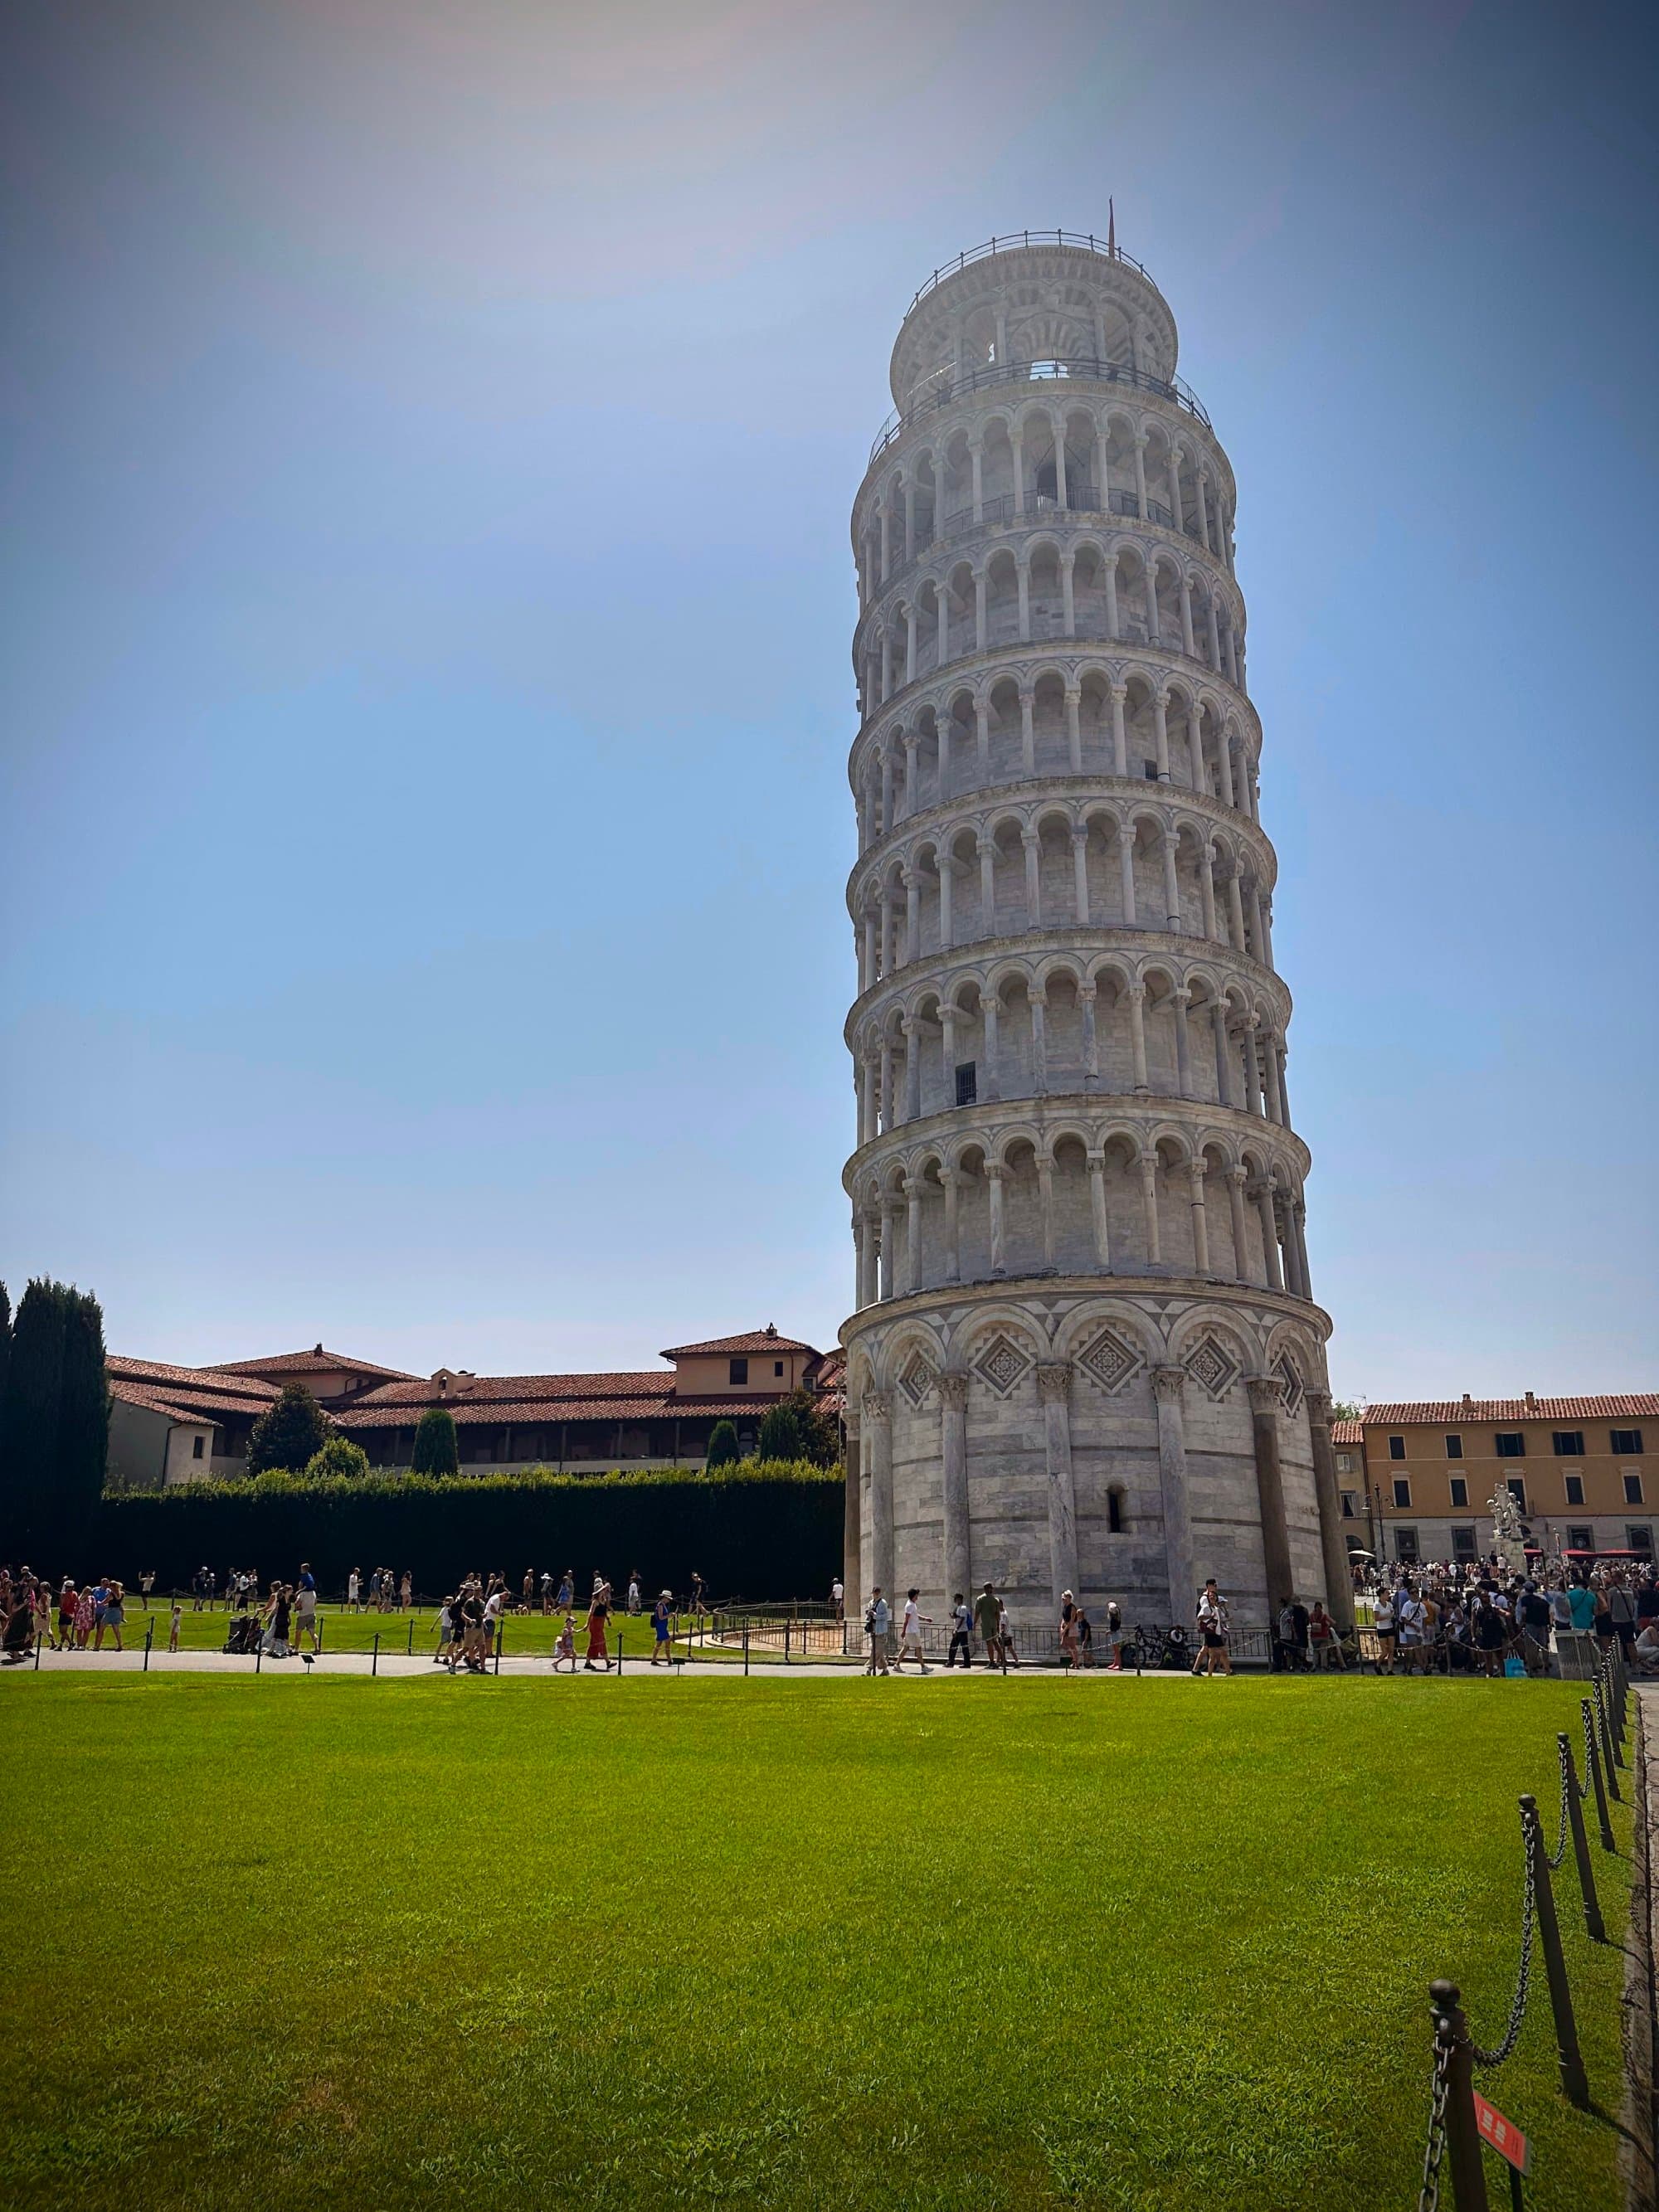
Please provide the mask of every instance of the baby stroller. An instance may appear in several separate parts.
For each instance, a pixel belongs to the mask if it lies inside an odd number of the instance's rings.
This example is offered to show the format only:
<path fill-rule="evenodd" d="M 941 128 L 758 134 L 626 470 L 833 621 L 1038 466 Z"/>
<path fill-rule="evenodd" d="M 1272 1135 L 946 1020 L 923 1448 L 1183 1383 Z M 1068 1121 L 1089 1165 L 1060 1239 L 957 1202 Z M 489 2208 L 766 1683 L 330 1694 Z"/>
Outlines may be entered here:
<path fill-rule="evenodd" d="M 223 1653 L 237 1656 L 256 1656 L 262 1631 L 262 1626 L 258 1617 L 251 1614 L 238 1614 L 229 1624 L 227 1640 L 222 1647 Z"/>

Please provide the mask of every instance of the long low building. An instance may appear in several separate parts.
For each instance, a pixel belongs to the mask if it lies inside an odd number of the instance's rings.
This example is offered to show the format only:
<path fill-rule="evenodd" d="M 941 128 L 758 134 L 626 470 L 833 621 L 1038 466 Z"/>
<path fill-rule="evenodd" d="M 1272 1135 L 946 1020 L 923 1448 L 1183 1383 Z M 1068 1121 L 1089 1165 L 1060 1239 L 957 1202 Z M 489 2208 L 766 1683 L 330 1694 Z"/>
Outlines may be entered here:
<path fill-rule="evenodd" d="M 253 1424 L 289 1382 L 305 1382 L 338 1429 L 361 1444 L 375 1468 L 408 1468 L 421 1413 L 441 1406 L 454 1418 L 462 1468 L 504 1473 L 541 1465 L 580 1474 L 643 1466 L 702 1466 L 717 1420 L 731 1419 L 744 1452 L 753 1450 L 766 1410 L 798 1389 L 809 1389 L 838 1415 L 843 1358 L 839 1350 L 828 1354 L 768 1328 L 671 1348 L 660 1354 L 669 1366 L 630 1372 L 488 1376 L 444 1367 L 422 1378 L 313 1346 L 312 1350 L 193 1368 L 112 1355 L 107 1363 L 112 1411 L 107 1480 L 112 1489 L 155 1488 L 173 1482 L 243 1474 Z"/>
<path fill-rule="evenodd" d="M 1548 1553 L 1621 1551 L 1652 1556 L 1658 1497 L 1647 1497 L 1647 1444 L 1659 1443 L 1659 1393 L 1638 1393 L 1548 1398 L 1528 1393 L 1521 1399 L 1395 1402 L 1368 1406 L 1359 1419 L 1333 1423 L 1332 1437 L 1345 1531 L 1351 1550 L 1363 1548 L 1390 1561 L 1471 1559 L 1489 1554 L 1495 1539 L 1490 1503 L 1499 1485 L 1508 1487 L 1534 1539 Z"/>

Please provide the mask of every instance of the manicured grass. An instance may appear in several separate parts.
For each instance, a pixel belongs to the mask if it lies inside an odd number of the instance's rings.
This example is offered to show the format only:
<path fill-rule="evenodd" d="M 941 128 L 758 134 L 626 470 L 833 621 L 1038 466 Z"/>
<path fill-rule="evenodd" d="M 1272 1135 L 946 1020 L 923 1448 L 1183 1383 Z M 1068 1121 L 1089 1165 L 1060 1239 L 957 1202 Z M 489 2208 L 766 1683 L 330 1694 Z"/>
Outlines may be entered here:
<path fill-rule="evenodd" d="M 1497 2039 L 1516 1971 L 1521 1863 L 1515 1796 L 1535 1790 L 1554 1841 L 1556 1729 L 1577 1725 L 1577 1685 L 1355 1680 L 750 1681 L 700 1674 L 654 1683 L 94 1675 L 18 1675 L 0 1686 L 0 1745 L 15 1787 L 0 1893 L 13 1999 L 0 2106 L 0 2200 L 20 2204 L 342 2207 L 574 2203 L 1016 2209 L 1063 2204 L 1164 2212 L 1378 2212 L 1413 2203 L 1427 2104 L 1426 1984 L 1442 1972 L 1462 1983 L 1477 2036 Z M 1537 2143 L 1528 2204 L 1597 2212 L 1615 2203 L 1613 2127 L 1561 2100 L 1540 1973 L 1518 2051 L 1491 2092 Z M 1618 2111 L 1620 1949 L 1589 1946 L 1563 1870 L 1562 1915 L 1592 2089 Z M 1623 1931 L 1628 1820 L 1619 1814 L 1620 1858 L 1596 1854 L 1610 1929 Z"/>

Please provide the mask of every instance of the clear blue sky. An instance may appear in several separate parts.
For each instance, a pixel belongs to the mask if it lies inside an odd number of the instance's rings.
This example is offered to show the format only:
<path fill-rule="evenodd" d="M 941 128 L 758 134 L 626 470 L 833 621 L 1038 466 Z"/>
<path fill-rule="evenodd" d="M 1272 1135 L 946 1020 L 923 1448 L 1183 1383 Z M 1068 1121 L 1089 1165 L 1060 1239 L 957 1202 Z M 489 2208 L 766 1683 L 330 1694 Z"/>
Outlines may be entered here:
<path fill-rule="evenodd" d="M 6 13 L 4 747 L 0 867 L 0 1273 L 53 1272 L 99 1291 L 114 1347 L 192 1362 L 327 1342 L 417 1371 L 635 1366 L 675 1340 L 765 1322 L 830 1343 L 851 1295 L 842 1164 L 854 1123 L 841 1024 L 852 987 L 848 507 L 879 419 L 896 320 L 933 264 L 999 229 L 1106 224 L 1152 270 L 1181 321 L 1182 362 L 1236 465 L 1267 823 L 1281 854 L 1274 942 L 1294 996 L 1291 1094 L 1314 1155 L 1308 1237 L 1341 1394 L 1652 1388 L 1655 1379 L 1656 85 L 1650 12 L 1633 7 L 833 4 L 560 6 L 425 0 L 21 0 Z"/>

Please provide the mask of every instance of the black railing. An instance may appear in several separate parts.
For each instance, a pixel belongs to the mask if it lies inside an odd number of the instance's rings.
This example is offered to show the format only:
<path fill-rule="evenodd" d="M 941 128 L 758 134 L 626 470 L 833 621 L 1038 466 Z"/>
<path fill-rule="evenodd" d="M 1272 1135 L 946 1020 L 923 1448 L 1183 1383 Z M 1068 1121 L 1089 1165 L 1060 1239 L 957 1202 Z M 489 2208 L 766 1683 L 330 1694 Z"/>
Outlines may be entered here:
<path fill-rule="evenodd" d="M 1026 231 L 997 236 L 939 266 L 918 289 L 906 312 L 908 316 L 939 284 L 973 264 L 999 253 L 1033 247 L 1054 246 L 1081 248 L 1128 267 L 1156 290 L 1159 290 L 1145 265 L 1120 250 L 1114 241 L 1057 228 L 1053 230 Z"/>
<path fill-rule="evenodd" d="M 1066 356 L 1042 361 L 986 364 L 961 376 L 945 379 L 890 414 L 873 441 L 869 458 L 871 465 L 898 435 L 921 420 L 972 392 L 1010 384 L 1073 380 L 1125 386 L 1170 400 L 1189 413 L 1207 429 L 1211 428 L 1210 418 L 1194 392 L 1180 378 L 1164 380 L 1127 364 L 1092 356 Z"/>

